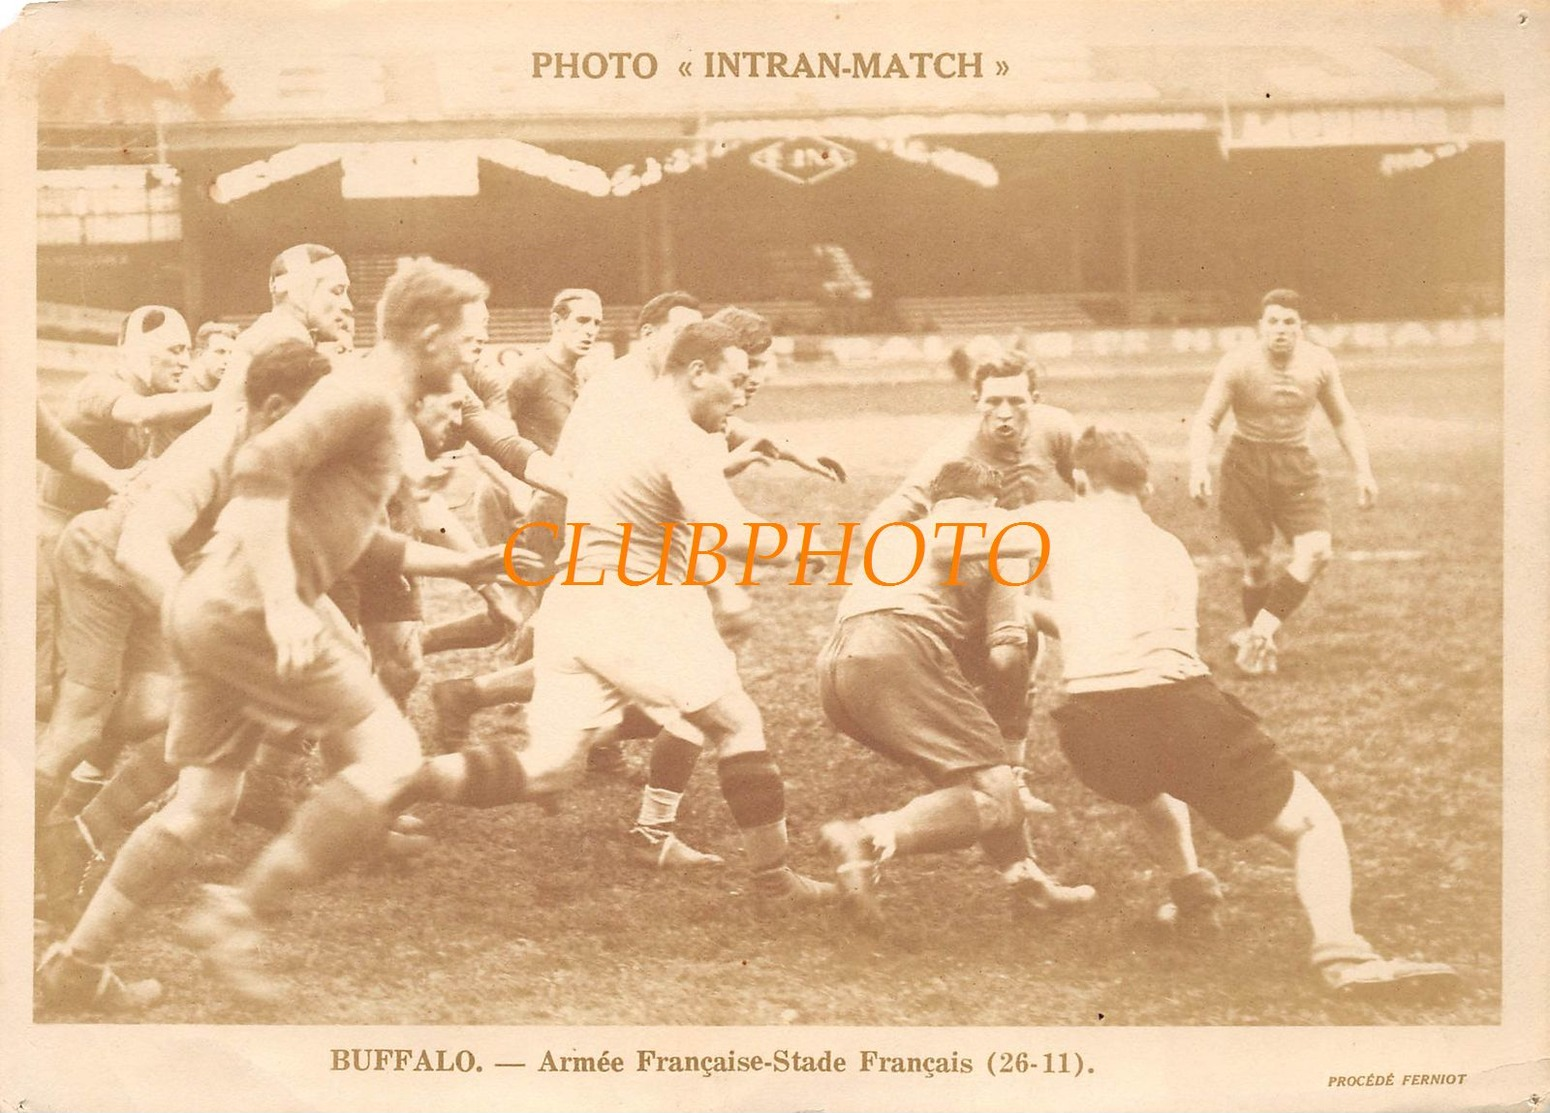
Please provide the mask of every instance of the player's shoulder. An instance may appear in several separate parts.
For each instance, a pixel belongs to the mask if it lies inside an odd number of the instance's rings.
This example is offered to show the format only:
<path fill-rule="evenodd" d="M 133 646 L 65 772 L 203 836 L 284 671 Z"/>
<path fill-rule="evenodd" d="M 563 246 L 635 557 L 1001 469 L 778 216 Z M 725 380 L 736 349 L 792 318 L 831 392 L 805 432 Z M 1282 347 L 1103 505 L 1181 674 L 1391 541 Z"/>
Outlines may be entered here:
<path fill-rule="evenodd" d="M 388 432 L 392 433 L 398 420 L 404 416 L 403 406 L 396 398 L 391 386 L 366 365 L 355 370 L 362 373 L 334 371 L 322 376 L 297 405 L 307 405 L 310 410 L 327 409 L 338 411 L 341 417 L 352 415 L 369 416 L 393 423 Z"/>
<path fill-rule="evenodd" d="M 1338 363 L 1334 353 L 1331 349 L 1303 337 L 1298 341 L 1299 353 L 1306 358 L 1310 366 L 1320 371 L 1325 372 L 1338 370 Z"/>
<path fill-rule="evenodd" d="M 1061 407 L 1038 401 L 1030 408 L 1030 419 L 1035 426 L 1046 432 L 1065 435 L 1074 435 L 1077 429 L 1077 420 L 1073 413 Z"/>
<path fill-rule="evenodd" d="M 1258 339 L 1252 339 L 1228 348 L 1222 353 L 1217 365 L 1219 373 L 1235 374 L 1257 366 L 1263 363 L 1263 349 Z"/>

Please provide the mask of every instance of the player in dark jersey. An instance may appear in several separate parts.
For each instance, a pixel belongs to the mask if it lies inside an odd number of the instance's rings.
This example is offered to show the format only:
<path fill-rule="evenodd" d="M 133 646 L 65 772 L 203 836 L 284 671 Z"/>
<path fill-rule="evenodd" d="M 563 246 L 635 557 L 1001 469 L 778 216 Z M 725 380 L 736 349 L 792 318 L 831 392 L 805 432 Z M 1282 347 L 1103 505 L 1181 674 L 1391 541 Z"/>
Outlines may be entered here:
<path fill-rule="evenodd" d="M 261 920 L 280 910 L 294 893 L 383 844 L 400 795 L 422 763 L 415 731 L 372 673 L 363 647 L 325 595 L 329 587 L 361 559 L 403 560 L 406 542 L 379 527 L 384 508 L 401 481 L 398 432 L 416 399 L 450 390 L 461 365 L 470 308 L 486 299 L 488 288 L 473 275 L 426 259 L 402 263 L 379 303 L 380 340 L 361 373 L 327 375 L 288 413 L 242 445 L 232 467 L 232 497 L 196 567 L 180 581 L 163 608 L 166 632 L 180 672 L 167 743 L 168 760 L 181 768 L 174 802 L 135 831 L 66 942 L 49 950 L 38 973 L 47 1001 L 85 1006 L 145 1003 L 160 993 L 155 983 L 122 983 L 104 966 L 108 953 L 137 915 L 188 869 L 195 848 L 229 815 L 240 788 L 243 767 L 266 732 L 304 730 L 317 734 L 332 774 L 298 810 L 292 822 L 231 888 L 212 887 L 186 929 L 213 971 L 246 997 L 272 997 L 275 987 L 255 967 Z M 307 359 L 326 359 L 298 345 Z"/>
<path fill-rule="evenodd" d="M 186 391 L 209 391 L 218 386 L 224 377 L 233 355 L 236 340 L 241 330 L 235 325 L 217 320 L 201 324 L 194 337 L 193 356 L 189 370 L 179 383 L 179 389 Z"/>
<path fill-rule="evenodd" d="M 272 306 L 235 339 L 230 360 L 218 390 L 220 405 L 238 407 L 243 403 L 246 365 L 258 351 L 282 339 L 294 339 L 310 344 L 352 344 L 354 329 L 354 307 L 350 295 L 350 279 L 345 262 L 333 249 L 312 242 L 289 247 L 274 258 L 270 266 L 268 284 Z"/>
<path fill-rule="evenodd" d="M 1274 673 L 1277 665 L 1275 635 L 1284 621 L 1305 598 L 1313 582 L 1332 556 L 1330 505 L 1325 479 L 1309 444 L 1310 417 L 1315 406 L 1322 408 L 1355 469 L 1358 508 L 1373 507 L 1378 493 L 1363 428 L 1347 398 L 1333 354 L 1303 337 L 1299 294 L 1276 288 L 1262 297 L 1257 340 L 1222 356 L 1190 429 L 1190 496 L 1203 503 L 1212 494 L 1209 458 L 1216 429 L 1230 410 L 1237 427 L 1221 461 L 1220 511 L 1244 552 L 1242 603 L 1247 627 L 1234 635 L 1237 668 L 1247 675 Z M 1273 573 L 1272 544 L 1278 530 L 1290 540 L 1293 555 L 1279 575 Z"/>
<path fill-rule="evenodd" d="M 59 416 L 61 425 L 114 470 L 132 469 L 146 457 L 159 454 L 189 423 L 209 412 L 214 396 L 208 393 L 178 393 L 177 387 L 189 364 L 189 333 L 182 316 L 165 306 L 144 306 L 127 315 L 121 327 L 116 371 L 88 375 L 77 383 Z M 39 709 L 52 706 L 57 698 L 82 695 L 79 691 L 68 693 L 55 686 L 61 668 L 56 649 L 58 599 L 53 572 L 53 554 L 66 524 L 76 515 L 105 505 L 110 490 L 93 478 L 52 469 L 43 476 L 40 488 L 37 537 L 36 674 Z M 100 752 L 90 755 L 97 767 L 109 766 L 120 745 L 110 738 Z M 86 775 L 87 794 L 73 794 L 83 804 L 97 778 Z"/>
<path fill-rule="evenodd" d="M 1010 888 L 1018 912 L 1068 911 L 1093 901 L 1091 886 L 1066 887 L 1050 879 L 1029 854 L 1014 763 L 1020 762 L 1025 720 L 992 707 L 970 681 L 965 662 L 985 654 L 1007 657 L 1026 670 L 1027 623 L 1020 603 L 1022 589 L 996 580 L 984 562 L 970 560 L 911 576 L 918 549 L 904 529 L 879 532 L 874 557 L 877 573 L 853 582 L 840 601 L 835 629 L 817 664 L 824 713 L 838 729 L 889 760 L 924 773 L 934 789 L 895 810 L 852 821 L 837 820 L 824 825 L 822 838 L 837 862 L 841 887 L 866 922 L 879 919 L 871 889 L 877 867 L 892 857 L 978 847 Z M 965 459 L 942 464 L 926 491 L 928 510 L 919 527 L 928 539 L 939 535 L 940 524 L 984 521 L 1000 492 L 999 476 L 985 464 Z"/>
<path fill-rule="evenodd" d="M 977 417 L 947 432 L 918 460 L 896 490 L 869 514 L 861 530 L 866 537 L 888 522 L 916 520 L 928 510 L 930 485 L 943 463 L 958 459 L 970 459 L 994 468 L 1001 477 L 998 505 L 1010 509 L 1037 501 L 1070 499 L 1075 421 L 1068 411 L 1042 402 L 1038 388 L 1039 365 L 1025 351 L 1005 349 L 991 337 L 976 337 L 965 349 L 964 374 L 971 380 Z M 1031 678 L 1037 662 L 1040 641 L 1036 636 L 1020 661 L 1011 653 L 984 660 L 982 670 L 971 669 L 970 678 L 994 705 L 1021 716 L 1025 729 L 1031 718 Z M 1048 813 L 1052 808 L 1024 784 L 1018 794 L 1029 815 Z"/>

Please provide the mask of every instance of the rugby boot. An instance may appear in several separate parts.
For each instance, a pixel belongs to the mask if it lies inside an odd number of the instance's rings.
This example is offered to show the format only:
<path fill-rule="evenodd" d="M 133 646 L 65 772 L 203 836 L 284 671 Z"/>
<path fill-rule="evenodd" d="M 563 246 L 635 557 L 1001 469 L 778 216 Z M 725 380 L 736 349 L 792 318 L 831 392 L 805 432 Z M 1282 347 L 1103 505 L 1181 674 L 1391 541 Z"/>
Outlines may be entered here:
<path fill-rule="evenodd" d="M 1327 991 L 1334 995 L 1352 999 L 1436 998 L 1454 995 L 1462 988 L 1462 979 L 1452 966 L 1442 963 L 1432 963 L 1381 957 L 1365 939 L 1358 937 L 1347 944 L 1327 944 L 1314 949 L 1312 961 Z"/>
<path fill-rule="evenodd" d="M 1222 932 L 1221 913 L 1226 901 L 1219 880 L 1209 870 L 1199 869 L 1189 874 L 1169 881 L 1170 899 L 1158 908 L 1154 917 L 1155 925 L 1178 942 L 1188 945 L 1204 943 L 1217 938 Z"/>
<path fill-rule="evenodd" d="M 37 970 L 37 983 L 43 1004 L 50 1008 L 64 1010 L 87 1010 L 101 1012 L 127 1011 L 149 1007 L 162 997 L 162 986 L 154 979 L 124 981 L 108 965 L 85 962 L 71 953 L 63 943 L 56 943 L 45 952 Z"/>
<path fill-rule="evenodd" d="M 204 885 L 201 903 L 183 923 L 184 940 L 201 956 L 206 971 L 244 1000 L 257 1004 L 273 1004 L 283 997 L 281 985 L 262 969 L 259 953 L 263 939 L 263 933 L 256 916 L 237 890 L 226 885 Z"/>
<path fill-rule="evenodd" d="M 849 910 L 866 924 L 877 926 L 883 920 L 874 889 L 879 877 L 880 855 L 871 837 L 860 823 L 834 819 L 820 828 L 820 841 L 835 863 L 839 895 Z"/>
<path fill-rule="evenodd" d="M 642 864 L 658 870 L 693 869 L 724 865 L 724 859 L 719 855 L 700 851 L 683 842 L 672 831 L 636 824 L 626 835 L 631 858 Z"/>
<path fill-rule="evenodd" d="M 840 894 L 836 885 L 815 880 L 799 873 L 786 864 L 758 871 L 753 874 L 754 892 L 767 902 L 787 904 L 793 906 L 832 903 L 839 899 Z"/>

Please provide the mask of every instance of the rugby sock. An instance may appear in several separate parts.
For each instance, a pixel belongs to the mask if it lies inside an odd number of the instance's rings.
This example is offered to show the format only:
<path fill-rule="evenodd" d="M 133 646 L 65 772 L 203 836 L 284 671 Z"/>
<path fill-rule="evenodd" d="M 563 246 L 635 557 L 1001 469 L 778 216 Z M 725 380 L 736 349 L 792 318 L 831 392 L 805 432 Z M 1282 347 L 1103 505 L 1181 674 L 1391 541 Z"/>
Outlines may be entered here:
<path fill-rule="evenodd" d="M 534 668 L 532 660 L 472 679 L 472 692 L 475 705 L 482 708 L 510 703 L 527 702 L 531 700 L 534 688 Z"/>
<path fill-rule="evenodd" d="M 1252 623 L 1262 610 L 1270 590 L 1270 584 L 1249 584 L 1245 583 L 1242 587 L 1242 606 L 1246 623 Z"/>
<path fill-rule="evenodd" d="M 1004 871 L 1028 856 L 1028 846 L 1021 822 L 1009 826 L 1003 826 L 981 832 L 978 842 L 991 866 Z"/>
<path fill-rule="evenodd" d="M 107 856 L 111 856 L 134 825 L 134 820 L 140 809 L 158 797 L 176 782 L 178 773 L 163 759 L 163 740 L 159 737 L 147 741 L 135 749 L 109 782 L 80 813 L 80 820 L 94 847 Z"/>
<path fill-rule="evenodd" d="M 65 791 L 68 781 L 68 774 L 55 776 L 39 771 L 35 771 L 35 835 L 41 832 L 54 808 Z"/>
<path fill-rule="evenodd" d="M 779 867 L 786 863 L 789 847 L 785 816 L 784 784 L 777 765 L 767 751 L 753 751 L 735 754 L 721 759 L 717 768 L 722 794 L 739 828 L 751 869 L 755 872 Z"/>
<path fill-rule="evenodd" d="M 487 613 L 477 612 L 426 628 L 422 636 L 422 652 L 428 654 L 457 649 L 482 648 L 495 644 L 501 638 L 501 628 Z"/>
<path fill-rule="evenodd" d="M 1352 915 L 1352 877 L 1348 847 L 1339 820 L 1327 803 L 1314 813 L 1314 821 L 1297 837 L 1293 850 L 1296 893 L 1310 923 L 1314 945 L 1346 941 L 1356 936 Z"/>
<path fill-rule="evenodd" d="M 297 811 L 292 824 L 257 859 L 237 887 L 248 906 L 261 918 L 278 912 L 296 891 L 311 886 L 336 872 L 384 843 L 393 817 L 389 809 L 372 800 L 341 775 L 328 780 Z"/>
<path fill-rule="evenodd" d="M 133 832 L 114 861 L 103 883 L 95 894 L 69 937 L 67 948 L 84 961 L 100 963 L 106 960 L 113 946 L 140 911 L 156 903 L 171 885 L 187 874 L 195 860 L 194 849 L 183 839 L 166 828 L 159 817 L 154 816 Z"/>
<path fill-rule="evenodd" d="M 861 822 L 879 846 L 892 845 L 899 856 L 963 849 L 973 845 L 981 835 L 980 813 L 973 789 L 966 785 L 956 785 L 917 797 L 895 811 L 868 817 Z"/>
<path fill-rule="evenodd" d="M 666 830 L 676 822 L 679 806 L 701 752 L 701 746 L 678 736 L 664 728 L 652 742 L 647 786 L 643 791 L 640 808 L 636 821 L 637 825 Z"/>
<path fill-rule="evenodd" d="M 1310 584 L 1297 579 L 1287 572 L 1282 572 L 1270 586 L 1261 614 L 1254 619 L 1256 632 L 1261 632 L 1261 623 L 1268 615 L 1276 620 L 1276 627 L 1296 610 L 1310 592 Z M 1275 632 L 1273 628 L 1269 632 Z"/>

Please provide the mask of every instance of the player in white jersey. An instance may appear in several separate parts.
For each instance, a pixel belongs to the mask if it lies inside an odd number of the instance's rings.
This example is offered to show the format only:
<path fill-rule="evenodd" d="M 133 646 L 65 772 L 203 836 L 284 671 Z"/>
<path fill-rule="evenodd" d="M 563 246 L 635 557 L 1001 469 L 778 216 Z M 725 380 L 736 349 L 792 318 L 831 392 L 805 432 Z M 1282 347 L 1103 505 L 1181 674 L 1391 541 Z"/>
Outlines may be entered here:
<path fill-rule="evenodd" d="M 1362 425 L 1346 395 L 1333 354 L 1303 337 L 1300 298 L 1295 291 L 1276 288 L 1262 297 L 1258 339 L 1221 357 L 1190 431 L 1190 495 L 1203 503 L 1211 494 L 1209 458 L 1215 431 L 1230 410 L 1238 426 L 1222 459 L 1220 511 L 1244 552 L 1243 610 L 1248 627 L 1234 634 L 1237 667 L 1247 675 L 1274 673 L 1277 665 L 1275 633 L 1304 598 L 1333 553 L 1330 510 L 1325 479 L 1309 445 L 1310 416 L 1316 405 L 1324 410 L 1339 441 L 1355 466 L 1358 508 L 1370 509 L 1378 493 Z M 1273 576 L 1272 545 L 1277 529 L 1291 541 L 1293 553 L 1281 575 Z"/>
<path fill-rule="evenodd" d="M 1191 806 L 1229 839 L 1265 835 L 1293 855 L 1297 895 L 1312 931 L 1311 963 L 1329 991 L 1361 995 L 1402 987 L 1447 990 L 1459 982 L 1451 966 L 1383 958 L 1354 928 L 1351 909 L 1352 871 L 1341 823 L 1324 795 L 1277 750 L 1253 713 L 1216 687 L 1196 647 L 1198 575 L 1182 542 L 1153 523 L 1142 505 L 1148 490 L 1149 456 L 1140 440 L 1128 432 L 1088 428 L 1073 449 L 1078 501 L 1037 505 L 1031 511 L 1050 536 L 1046 577 L 1053 597 L 1043 618 L 1057 626 L 1064 646 L 1064 703 L 1054 712 L 1063 750 L 1079 778 L 1097 794 L 1136 809 L 1169 882 L 1170 897 L 1157 918 L 1181 937 L 1205 940 L 1219 933 L 1223 896 L 1216 877 L 1198 863 L 1190 828 Z"/>
<path fill-rule="evenodd" d="M 570 565 L 576 572 L 550 586 L 536 620 L 535 688 L 528 715 L 529 743 L 519 754 L 499 744 L 472 746 L 428 763 L 425 790 L 438 798 L 486 806 L 549 799 L 579 778 L 590 743 L 615 731 L 627 704 L 637 704 L 665 717 L 680 716 L 700 731 L 716 753 L 722 793 L 741 831 L 757 891 L 764 896 L 806 903 L 834 899 L 834 887 L 807 879 L 789 867 L 783 780 L 766 747 L 760 714 L 741 686 L 734 657 L 718 635 L 705 591 L 686 586 L 689 530 L 669 523 L 753 521 L 723 477 L 726 420 L 741 400 L 748 359 L 732 330 L 711 321 L 688 324 L 675 340 L 662 372 L 626 414 L 604 412 L 567 432 L 577 442 L 566 509 L 575 530 Z"/>
<path fill-rule="evenodd" d="M 1026 718 L 992 706 L 970 680 L 983 658 L 1007 657 L 1026 670 L 1027 627 L 1019 604 L 1021 580 L 1011 582 L 982 560 L 965 560 L 934 545 L 929 568 L 919 568 L 923 541 L 953 535 L 953 524 L 985 522 L 1000 491 L 999 475 L 979 462 L 963 459 L 943 464 L 928 488 L 929 510 L 917 527 L 881 529 L 868 546 L 868 575 L 848 586 L 839 605 L 835 629 L 817 664 L 824 712 L 837 728 L 887 759 L 923 773 L 934 787 L 896 810 L 826 824 L 821 835 L 838 864 L 840 885 L 865 922 L 878 919 L 871 891 L 872 875 L 891 857 L 978 847 L 1007 883 L 1020 912 L 1065 911 L 1089 903 L 1095 895 L 1091 886 L 1066 887 L 1047 877 L 1028 852 L 1014 763 L 1020 761 Z"/>

